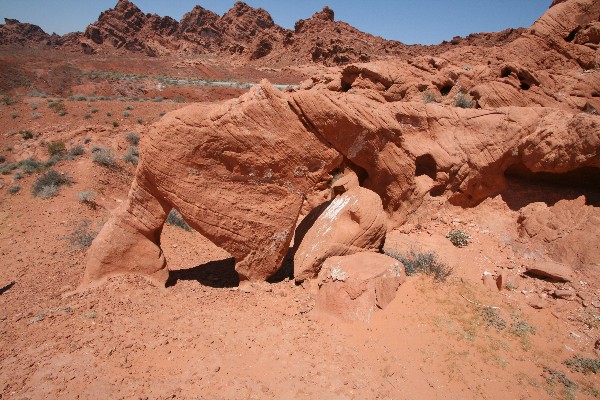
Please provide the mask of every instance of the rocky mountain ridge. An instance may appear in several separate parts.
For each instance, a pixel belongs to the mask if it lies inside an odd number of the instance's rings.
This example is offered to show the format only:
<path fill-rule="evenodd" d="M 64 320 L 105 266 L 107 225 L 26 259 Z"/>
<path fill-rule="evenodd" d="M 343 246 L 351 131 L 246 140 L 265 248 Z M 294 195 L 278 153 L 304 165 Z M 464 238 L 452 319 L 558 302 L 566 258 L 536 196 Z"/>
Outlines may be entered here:
<path fill-rule="evenodd" d="M 229 56 L 241 57 L 244 61 L 267 65 L 285 65 L 315 63 L 331 66 L 348 64 L 354 62 L 367 62 L 392 56 L 407 59 L 415 55 L 438 54 L 452 47 L 466 45 L 486 46 L 503 45 L 519 37 L 524 29 L 510 29 L 496 33 L 472 34 L 465 38 L 456 37 L 437 46 L 407 45 L 395 40 L 388 40 L 361 31 L 344 22 L 334 20 L 334 11 L 327 7 L 310 18 L 297 21 L 293 30 L 286 29 L 276 24 L 268 12 L 261 8 L 254 8 L 242 2 L 238 2 L 225 14 L 221 16 L 198 5 L 178 21 L 170 17 L 144 13 L 130 0 L 119 0 L 114 8 L 101 13 L 97 21 L 89 25 L 84 32 L 71 33 L 61 36 L 55 34 L 49 35 L 38 26 L 8 19 L 4 25 L 0 25 L 0 45 L 40 45 L 53 46 L 88 53 L 138 52 L 153 56 L 196 54 L 210 53 Z"/>

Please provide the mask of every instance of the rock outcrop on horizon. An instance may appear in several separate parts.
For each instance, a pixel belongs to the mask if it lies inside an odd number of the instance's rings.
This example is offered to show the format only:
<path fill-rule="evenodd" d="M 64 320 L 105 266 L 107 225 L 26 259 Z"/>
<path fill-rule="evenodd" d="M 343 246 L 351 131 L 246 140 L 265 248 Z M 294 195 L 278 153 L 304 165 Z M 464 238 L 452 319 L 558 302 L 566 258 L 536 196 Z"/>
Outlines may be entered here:
<path fill-rule="evenodd" d="M 96 53 L 135 52 L 152 56 L 206 54 L 214 54 L 239 57 L 246 62 L 280 66 L 316 63 L 328 66 L 343 65 L 355 62 L 367 62 L 392 56 L 406 60 L 417 55 L 436 55 L 455 47 L 470 46 L 501 46 L 511 42 L 520 36 L 524 29 L 509 29 L 500 32 L 471 34 L 465 38 L 457 37 L 434 46 L 407 45 L 395 40 L 388 40 L 361 31 L 344 22 L 334 20 L 334 11 L 327 7 L 310 18 L 297 21 L 293 30 L 286 29 L 275 24 L 269 13 L 263 9 L 250 7 L 246 3 L 237 2 L 223 17 L 198 5 L 178 21 L 170 17 L 144 13 L 130 0 L 119 0 L 114 8 L 101 13 L 97 21 L 89 25 L 84 33 L 76 32 L 62 36 L 46 34 L 40 27 L 8 19 L 6 25 L 0 25 L 0 45 L 33 45 L 56 46 L 75 51 L 82 51 L 88 54 Z"/>
<path fill-rule="evenodd" d="M 600 123 L 598 115 L 598 70 L 594 66 L 598 57 L 597 43 L 578 44 L 569 39 L 600 17 L 600 3 L 591 0 L 558 2 L 524 34 L 504 47 L 461 53 L 461 57 L 447 53 L 442 57 L 420 57 L 412 60 L 349 65 L 338 73 L 318 76 L 304 83 L 299 90 L 283 93 L 264 81 L 239 98 L 223 103 L 192 105 L 169 114 L 153 126 L 141 146 L 141 158 L 127 203 L 109 221 L 91 246 L 85 284 L 117 273 L 139 273 L 164 283 L 168 274 L 159 239 L 165 217 L 172 208 L 178 209 L 192 227 L 236 258 L 236 269 L 242 280 L 263 280 L 274 274 L 285 256 L 304 202 L 313 206 L 328 199 L 328 183 L 338 171 L 353 171 L 361 186 L 377 193 L 388 216 L 388 229 L 400 226 L 428 197 L 468 208 L 503 191 L 512 177 L 533 180 L 551 180 L 560 184 L 597 187 L 600 182 Z M 535 221 L 534 213 L 523 226 L 530 235 L 547 229 Z M 582 246 L 593 246 L 594 233 L 590 233 Z M 593 254 L 586 253 L 590 262 L 598 262 Z M 142 250 L 146 257 L 134 256 Z"/>

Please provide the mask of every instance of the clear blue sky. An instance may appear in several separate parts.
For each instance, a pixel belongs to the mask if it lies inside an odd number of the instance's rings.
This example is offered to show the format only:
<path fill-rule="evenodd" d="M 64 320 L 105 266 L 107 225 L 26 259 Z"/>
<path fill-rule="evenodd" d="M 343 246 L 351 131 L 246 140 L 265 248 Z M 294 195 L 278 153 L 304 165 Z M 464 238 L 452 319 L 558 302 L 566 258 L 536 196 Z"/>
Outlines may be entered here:
<path fill-rule="evenodd" d="M 329 0 L 246 0 L 249 5 L 266 9 L 272 16 L 276 23 L 291 30 L 297 20 L 307 18 L 327 4 L 335 11 L 336 20 L 345 21 L 363 31 L 390 39 L 396 39 L 408 44 L 436 44 L 457 35 L 464 36 L 470 33 L 497 31 L 512 27 L 528 27 L 548 8 L 553 0 Z M 98 18 L 100 12 L 115 6 L 118 0 L 0 0 L 0 18 L 14 18 L 41 26 L 46 32 L 62 34 L 74 31 L 82 31 Z M 192 9 L 196 4 L 222 15 L 234 4 L 236 0 L 132 0 L 142 11 L 180 19 L 184 13 Z"/>

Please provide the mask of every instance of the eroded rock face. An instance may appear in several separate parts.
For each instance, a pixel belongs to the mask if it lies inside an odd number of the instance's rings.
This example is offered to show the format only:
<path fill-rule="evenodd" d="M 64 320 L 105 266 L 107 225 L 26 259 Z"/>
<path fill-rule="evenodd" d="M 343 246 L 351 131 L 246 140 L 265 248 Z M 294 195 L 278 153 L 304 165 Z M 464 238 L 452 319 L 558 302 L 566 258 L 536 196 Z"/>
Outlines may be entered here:
<path fill-rule="evenodd" d="M 334 199 L 317 219 L 303 238 L 295 254 L 294 261 L 294 267 L 295 277 L 297 281 L 313 278 L 318 274 L 324 261 L 331 257 L 348 255 L 364 251 L 378 251 L 382 246 L 386 231 L 386 216 L 382 206 L 381 200 L 377 194 L 365 188 L 356 187 Z"/>
<path fill-rule="evenodd" d="M 325 261 L 318 277 L 318 291 L 316 297 L 315 312 L 325 314 L 347 320 L 356 320 L 368 322 L 376 310 L 385 308 L 395 297 L 398 288 L 406 278 L 404 268 L 400 262 L 383 254 L 364 252 L 351 255 L 331 257 Z"/>

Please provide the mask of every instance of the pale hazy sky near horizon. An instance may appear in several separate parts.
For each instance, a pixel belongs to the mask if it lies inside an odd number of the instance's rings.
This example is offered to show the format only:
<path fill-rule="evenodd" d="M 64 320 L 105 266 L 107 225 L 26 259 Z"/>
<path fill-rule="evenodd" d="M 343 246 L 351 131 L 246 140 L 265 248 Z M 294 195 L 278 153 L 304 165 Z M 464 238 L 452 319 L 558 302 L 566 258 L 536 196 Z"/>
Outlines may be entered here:
<path fill-rule="evenodd" d="M 363 31 L 389 39 L 399 40 L 407 44 L 436 44 L 456 36 L 465 36 L 471 33 L 500 31 L 507 28 L 528 27 L 548 9 L 553 0 L 370 0 L 245 0 L 250 6 L 263 8 L 270 13 L 276 23 L 291 30 L 297 20 L 307 18 L 327 5 L 334 10 L 336 20 L 344 21 Z M 76 31 L 83 31 L 87 25 L 96 21 L 100 13 L 116 5 L 116 0 L 0 0 L 0 18 L 12 18 L 38 25 L 47 32 L 61 34 Z M 232 7 L 236 0 L 177 0 L 173 1 L 151 0 L 132 0 L 143 12 L 169 16 L 178 20 L 197 4 L 222 15 Z"/>

